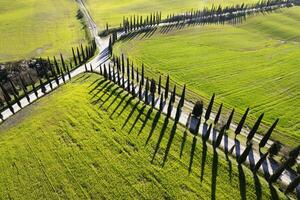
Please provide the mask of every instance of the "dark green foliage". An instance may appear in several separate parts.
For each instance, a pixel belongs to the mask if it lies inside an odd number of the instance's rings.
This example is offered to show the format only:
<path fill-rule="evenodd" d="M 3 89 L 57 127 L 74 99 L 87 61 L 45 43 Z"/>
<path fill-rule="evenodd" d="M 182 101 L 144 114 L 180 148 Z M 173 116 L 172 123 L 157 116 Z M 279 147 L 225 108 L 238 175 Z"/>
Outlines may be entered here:
<path fill-rule="evenodd" d="M 264 136 L 260 142 L 259 145 L 260 148 L 264 147 L 269 139 L 279 120 L 280 119 L 277 119 L 270 128 Z"/>
<path fill-rule="evenodd" d="M 249 110 L 249 109 L 248 107 L 241 119 L 235 131 L 236 137 L 239 133 L 240 134 L 241 131 L 246 120 Z"/>
<path fill-rule="evenodd" d="M 144 85 L 144 64 L 142 64 L 142 73 L 141 77 L 142 75 L 141 80 L 141 84 Z"/>
<path fill-rule="evenodd" d="M 259 117 L 258 119 L 249 133 L 247 137 L 247 140 L 248 142 L 253 139 L 254 136 L 257 131 L 262 120 L 264 115 L 264 113 L 262 113 Z"/>
<path fill-rule="evenodd" d="M 30 74 L 29 75 L 29 76 L 33 90 L 37 98 L 38 98 L 38 94 L 36 89 L 35 84 Z M 22 78 L 20 77 L 21 82 L 22 82 Z M 58 85 L 59 85 L 59 84 L 58 83 Z"/>
<path fill-rule="evenodd" d="M 129 93 L 130 91 L 130 67 L 129 60 L 127 57 L 127 89 Z"/>
<path fill-rule="evenodd" d="M 44 83 L 41 78 L 39 79 L 41 90 L 43 93 L 46 93 L 46 89 Z"/>
<path fill-rule="evenodd" d="M 145 93 L 145 103 L 148 104 L 148 100 L 149 90 L 149 81 L 147 76 L 146 80 Z"/>
<path fill-rule="evenodd" d="M 70 71 L 68 66 L 66 66 L 69 79 L 70 80 L 71 80 L 71 76 Z M 51 88 L 52 90 L 52 87 Z"/>
<path fill-rule="evenodd" d="M 167 110 L 167 118 L 170 118 L 172 112 L 173 106 L 171 99 L 170 98 Z"/>
<path fill-rule="evenodd" d="M 8 107 L 13 114 L 14 114 L 14 110 L 10 102 L 11 100 L 11 99 L 7 91 L 2 85 L 1 83 L 0 86 L 0 87 L 3 92 L 5 101 L 6 101 Z"/>
<path fill-rule="evenodd" d="M 108 75 L 105 63 L 104 66 L 104 77 L 106 81 L 108 79 Z"/>
<path fill-rule="evenodd" d="M 82 44 L 80 46 L 81 50 L 82 60 L 83 62 L 87 60 L 87 58 L 84 52 L 84 50 Z"/>
<path fill-rule="evenodd" d="M 176 95 L 176 85 L 174 85 L 173 91 L 171 95 L 171 99 L 172 103 L 175 103 Z"/>
<path fill-rule="evenodd" d="M 27 90 L 26 85 L 23 85 L 23 82 L 25 81 L 21 81 L 21 87 L 23 90 L 25 96 L 28 102 L 30 102 L 30 100 Z M 20 78 L 21 80 L 21 77 Z"/>
<path fill-rule="evenodd" d="M 277 155 L 279 152 L 281 148 L 281 144 L 277 141 L 275 141 L 270 147 L 268 150 L 268 154 L 269 153 L 271 157 Z"/>
<path fill-rule="evenodd" d="M 202 134 L 202 138 L 204 142 L 207 142 L 209 138 L 212 128 L 212 124 L 210 124 L 208 129 L 207 130 L 205 134 Z"/>
<path fill-rule="evenodd" d="M 76 67 L 78 64 L 75 54 L 73 46 L 72 48 L 73 59 L 74 61 Z"/>
<path fill-rule="evenodd" d="M 216 116 L 214 122 L 215 126 L 218 122 L 222 111 L 223 104 L 221 103 Z"/>
<path fill-rule="evenodd" d="M 19 93 L 11 79 L 10 78 L 8 79 L 11 86 L 12 86 L 13 92 L 16 96 L 19 96 Z"/>
<path fill-rule="evenodd" d="M 56 69 L 56 73 L 59 74 L 60 74 L 60 70 L 55 56 L 54 57 L 54 62 Z"/>
<path fill-rule="evenodd" d="M 246 159 L 249 154 L 251 149 L 252 149 L 252 143 L 249 143 L 243 153 L 239 156 L 237 160 L 239 165 L 240 165 L 245 162 Z"/>
<path fill-rule="evenodd" d="M 108 67 L 108 76 L 109 80 L 112 80 L 111 71 L 111 67 L 109 62 Z"/>
<path fill-rule="evenodd" d="M 99 69 L 100 75 L 103 75 L 102 66 L 100 63 Z"/>
<path fill-rule="evenodd" d="M 136 82 L 139 83 L 139 72 L 137 67 L 136 78 Z"/>
<path fill-rule="evenodd" d="M 230 115 L 226 124 L 226 129 L 228 130 L 230 127 L 231 121 L 232 121 L 235 110 L 233 109 Z"/>
<path fill-rule="evenodd" d="M 201 116 L 203 112 L 203 102 L 201 101 L 197 101 L 194 106 L 192 113 L 194 117 L 198 118 L 201 117 Z"/>
<path fill-rule="evenodd" d="M 167 99 L 169 94 L 169 74 L 167 77 L 165 89 L 165 99 Z"/>
<path fill-rule="evenodd" d="M 87 66 L 85 62 L 85 72 L 88 72 Z"/>
<path fill-rule="evenodd" d="M 159 77 L 158 90 L 158 94 L 162 93 L 161 92 L 161 74 Z"/>
<path fill-rule="evenodd" d="M 62 55 L 63 54 L 60 54 L 61 60 L 61 61 L 63 68 L 64 72 L 66 72 L 66 67 L 64 59 Z"/>
<path fill-rule="evenodd" d="M 160 102 L 159 112 L 160 111 L 164 110 L 163 109 L 164 104 L 163 97 L 163 93 L 161 93 Z"/>
<path fill-rule="evenodd" d="M 78 63 L 78 65 L 82 63 L 83 61 L 83 59 L 81 59 L 81 55 L 80 54 L 78 46 L 76 49 L 77 53 Z"/>
<path fill-rule="evenodd" d="M 133 62 L 131 65 L 131 76 L 132 84 L 134 84 L 134 82 L 135 76 Z"/>
<path fill-rule="evenodd" d="M 150 90 L 152 98 L 152 107 L 156 106 L 155 105 L 155 96 L 156 88 L 156 84 L 154 79 L 151 79 Z"/>
<path fill-rule="evenodd" d="M 215 95 L 214 93 L 211 99 L 205 114 L 205 120 L 207 121 L 210 117 L 210 116 L 213 106 Z"/>
<path fill-rule="evenodd" d="M 218 148 L 221 143 L 221 142 L 226 131 L 226 127 L 225 126 L 227 125 L 224 125 L 221 129 L 219 134 L 215 142 L 214 143 L 214 148 Z"/>
<path fill-rule="evenodd" d="M 300 145 L 298 145 L 298 146 L 294 148 L 294 149 L 289 152 L 288 156 L 293 158 L 297 158 L 299 156 L 300 150 Z"/>
<path fill-rule="evenodd" d="M 142 100 L 142 84 L 140 80 L 139 84 L 139 88 L 138 90 L 139 96 L 139 100 Z"/>
<path fill-rule="evenodd" d="M 181 96 L 178 106 L 182 108 L 184 106 L 185 96 L 186 89 L 186 85 L 185 84 L 181 95 Z"/>

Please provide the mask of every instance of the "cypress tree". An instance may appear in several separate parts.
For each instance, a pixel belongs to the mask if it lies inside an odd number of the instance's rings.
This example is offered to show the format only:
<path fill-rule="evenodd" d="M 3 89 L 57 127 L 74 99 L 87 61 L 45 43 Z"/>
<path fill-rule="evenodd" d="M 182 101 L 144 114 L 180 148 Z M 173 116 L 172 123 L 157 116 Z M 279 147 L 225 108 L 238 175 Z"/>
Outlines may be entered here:
<path fill-rule="evenodd" d="M 202 101 L 197 101 L 194 106 L 192 113 L 193 116 L 197 118 L 201 117 L 203 112 L 203 105 Z"/>
<path fill-rule="evenodd" d="M 135 74 L 134 76 L 135 72 L 134 74 L 134 67 L 132 62 L 131 67 L 131 76 L 132 84 L 134 84 Z"/>
<path fill-rule="evenodd" d="M 75 54 L 73 46 L 72 49 L 73 59 L 75 63 L 75 67 L 76 66 L 78 65 L 77 60 Z"/>
<path fill-rule="evenodd" d="M 87 61 L 90 57 L 89 50 L 88 52 L 88 48 L 89 47 L 85 46 L 86 58 Z"/>
<path fill-rule="evenodd" d="M 176 95 L 176 85 L 174 85 L 173 91 L 171 95 L 171 99 L 172 103 L 175 103 Z"/>
<path fill-rule="evenodd" d="M 230 115 L 226 124 L 226 129 L 228 130 L 230 127 L 231 121 L 232 121 L 235 110 L 236 109 L 233 109 Z"/>
<path fill-rule="evenodd" d="M 60 54 L 61 60 L 61 61 L 63 68 L 64 72 L 66 72 L 66 68 L 64 60 L 62 54 Z"/>
<path fill-rule="evenodd" d="M 184 106 L 185 96 L 186 86 L 185 84 L 182 92 L 180 101 L 178 106 L 182 108 Z"/>
<path fill-rule="evenodd" d="M 53 68 L 50 60 L 49 57 L 47 58 L 49 67 L 51 72 L 51 76 L 54 77 L 55 77 L 55 72 Z"/>
<path fill-rule="evenodd" d="M 137 83 L 139 83 L 139 72 L 137 67 L 136 78 Z"/>
<path fill-rule="evenodd" d="M 167 77 L 165 89 L 165 99 L 169 98 L 168 97 L 169 91 L 169 75 L 167 75 Z"/>
<path fill-rule="evenodd" d="M 141 102 L 142 98 L 142 85 L 140 80 L 139 85 L 139 91 L 138 89 L 139 99 Z"/>
<path fill-rule="evenodd" d="M 10 84 L 13 90 L 13 92 L 15 95 L 19 96 L 19 93 L 15 86 L 10 78 L 8 78 Z"/>
<path fill-rule="evenodd" d="M 30 100 L 27 90 L 26 85 L 23 85 L 23 81 L 21 81 L 21 86 L 23 90 L 25 96 L 28 102 L 30 102 Z M 21 77 L 20 76 L 20 78 L 21 78 Z"/>
<path fill-rule="evenodd" d="M 239 156 L 237 160 L 239 165 L 240 165 L 245 162 L 246 159 L 249 154 L 251 149 L 252 149 L 252 143 L 249 143 L 243 153 Z"/>
<path fill-rule="evenodd" d="M 83 62 L 87 60 L 86 58 L 82 44 L 80 46 L 81 50 L 82 60 Z"/>
<path fill-rule="evenodd" d="M 249 110 L 249 109 L 248 107 L 241 119 L 235 131 L 235 139 L 237 135 L 240 134 L 241 131 L 246 120 Z"/>
<path fill-rule="evenodd" d="M 41 90 L 43 93 L 46 93 L 46 89 L 44 84 L 41 78 L 39 78 L 39 79 Z"/>
<path fill-rule="evenodd" d="M 21 109 L 22 107 L 17 94 L 15 91 L 17 89 L 15 89 L 13 84 L 11 80 L 9 78 L 9 81 L 11 85 L 14 89 L 13 90 L 13 94 L 15 102 L 16 104 L 17 102 L 17 104 Z"/>
<path fill-rule="evenodd" d="M 118 85 L 121 86 L 120 73 L 120 71 L 118 67 L 117 70 L 117 75 Z"/>
<path fill-rule="evenodd" d="M 299 175 L 291 182 L 290 183 L 285 191 L 285 195 L 286 194 L 293 192 L 300 183 L 300 175 Z"/>
<path fill-rule="evenodd" d="M 129 60 L 127 57 L 127 89 L 129 93 L 130 91 L 130 67 Z"/>
<path fill-rule="evenodd" d="M 249 133 L 247 137 L 247 142 L 248 142 L 253 139 L 253 138 L 255 134 L 258 129 L 264 115 L 264 113 L 262 113 L 259 117 L 258 119 Z"/>
<path fill-rule="evenodd" d="M 78 47 L 76 48 L 78 60 L 78 65 L 79 65 L 83 62 L 80 55 L 79 48 Z"/>
<path fill-rule="evenodd" d="M 122 86 L 125 90 L 125 65 L 124 56 L 122 53 L 122 64 L 121 62 L 122 66 L 121 64 L 122 68 Z"/>
<path fill-rule="evenodd" d="M 13 108 L 10 102 L 11 101 L 11 97 L 9 95 L 7 91 L 2 85 L 1 83 L 0 86 L 0 87 L 3 92 L 5 101 L 6 101 L 8 107 L 13 114 L 15 113 Z"/>
<path fill-rule="evenodd" d="M 260 142 L 259 145 L 260 148 L 264 147 L 269 139 L 279 120 L 280 119 L 277 119 L 270 128 L 264 136 Z"/>
<path fill-rule="evenodd" d="M 142 64 L 142 71 L 141 84 L 144 85 L 144 64 Z"/>
<path fill-rule="evenodd" d="M 226 131 L 226 127 L 225 126 L 227 125 L 223 126 L 215 142 L 214 143 L 214 148 L 218 148 L 221 143 L 221 142 Z"/>
<path fill-rule="evenodd" d="M 70 71 L 68 66 L 66 66 L 69 79 L 70 80 L 71 80 L 71 76 Z M 51 87 L 51 89 L 52 89 L 52 88 Z"/>
<path fill-rule="evenodd" d="M 263 154 L 259 160 L 255 165 L 252 171 L 254 172 L 252 173 L 256 173 L 258 171 L 262 164 L 266 159 L 269 154 L 269 152 L 268 152 L 264 154 Z"/>
<path fill-rule="evenodd" d="M 222 111 L 223 103 L 221 103 L 219 109 L 215 118 L 214 122 L 215 126 L 218 122 Z"/>
<path fill-rule="evenodd" d="M 87 66 L 85 62 L 85 72 L 88 72 Z"/>
<path fill-rule="evenodd" d="M 63 80 L 64 84 L 66 82 L 65 79 L 65 77 L 63 71 L 61 69 L 61 76 Z"/>
<path fill-rule="evenodd" d="M 160 102 L 159 112 L 160 111 L 164 110 L 163 109 L 163 104 L 164 106 L 163 101 L 164 97 L 163 99 L 163 93 L 161 93 Z"/>
<path fill-rule="evenodd" d="M 208 129 L 207 129 L 206 133 L 202 135 L 202 138 L 204 142 L 207 142 L 209 138 L 212 128 L 212 124 L 210 124 Z"/>
<path fill-rule="evenodd" d="M 148 100 L 149 88 L 149 81 L 147 76 L 146 80 L 145 93 L 145 103 L 148 104 Z"/>
<path fill-rule="evenodd" d="M 155 105 L 155 97 L 156 87 L 155 80 L 153 79 L 151 79 L 151 83 L 150 90 L 152 98 L 152 107 L 156 106 Z"/>
<path fill-rule="evenodd" d="M 93 68 L 91 62 L 90 65 L 90 71 L 93 72 Z"/>
<path fill-rule="evenodd" d="M 106 70 L 106 65 L 104 63 L 104 77 L 106 81 L 108 79 L 107 68 Z"/>
<path fill-rule="evenodd" d="M 213 106 L 215 95 L 214 93 L 211 99 L 205 114 L 205 120 L 207 121 L 210 117 L 210 116 Z"/>
<path fill-rule="evenodd" d="M 112 81 L 111 71 L 111 67 L 109 62 L 108 67 L 108 76 L 110 81 Z"/>
<path fill-rule="evenodd" d="M 277 181 L 277 180 L 281 175 L 286 168 L 291 167 L 295 164 L 296 160 L 295 158 L 291 157 L 292 158 L 288 158 L 282 165 L 278 167 L 272 175 L 271 175 L 269 179 L 269 183 L 273 183 Z"/>
<path fill-rule="evenodd" d="M 56 69 L 57 74 L 60 74 L 60 69 L 57 62 L 55 55 L 54 57 L 54 62 Z"/>
<path fill-rule="evenodd" d="M 100 75 L 103 75 L 102 67 L 101 63 L 99 67 L 100 73 Z"/>
<path fill-rule="evenodd" d="M 299 145 L 296 147 L 291 151 L 290 150 L 289 157 L 294 157 L 296 160 L 300 153 L 300 145 Z"/>
<path fill-rule="evenodd" d="M 115 70 L 115 66 L 113 64 L 112 68 L 113 76 L 113 82 L 116 83 L 116 77 Z"/>
<path fill-rule="evenodd" d="M 167 112 L 167 118 L 170 118 L 172 112 L 173 106 L 171 99 L 169 101 Z"/>
<path fill-rule="evenodd" d="M 73 66 L 71 60 L 70 61 L 70 70 L 74 69 L 73 68 Z"/>
<path fill-rule="evenodd" d="M 161 74 L 159 77 L 158 90 L 158 94 L 162 93 L 161 92 Z"/>
<path fill-rule="evenodd" d="M 29 75 L 29 79 L 30 77 L 32 87 L 35 94 L 38 99 L 38 94 L 36 89 L 35 84 L 30 74 Z M 22 82 L 21 76 L 20 78 L 21 82 Z M 59 85 L 59 84 L 58 83 L 58 85 Z"/>

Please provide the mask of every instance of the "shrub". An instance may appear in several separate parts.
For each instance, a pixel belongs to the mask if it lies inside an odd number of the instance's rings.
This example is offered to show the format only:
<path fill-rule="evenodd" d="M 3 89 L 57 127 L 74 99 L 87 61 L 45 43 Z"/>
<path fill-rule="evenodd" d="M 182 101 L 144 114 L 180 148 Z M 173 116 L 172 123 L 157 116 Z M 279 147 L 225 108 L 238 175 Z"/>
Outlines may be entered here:
<path fill-rule="evenodd" d="M 203 102 L 201 101 L 197 101 L 195 104 L 192 112 L 193 116 L 197 117 L 197 118 L 201 117 L 203 110 Z"/>

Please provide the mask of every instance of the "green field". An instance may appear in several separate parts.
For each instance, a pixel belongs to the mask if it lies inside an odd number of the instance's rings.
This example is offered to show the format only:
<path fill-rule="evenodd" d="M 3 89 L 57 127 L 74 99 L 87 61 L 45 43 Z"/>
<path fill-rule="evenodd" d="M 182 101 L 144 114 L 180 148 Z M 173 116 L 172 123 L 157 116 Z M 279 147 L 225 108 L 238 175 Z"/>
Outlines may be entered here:
<path fill-rule="evenodd" d="M 0 128 L 0 164 L 1 168 L 0 185 L 0 193 L 1 199 L 55 199 L 59 198 L 72 199 L 211 199 L 213 193 L 217 199 L 240 199 L 242 195 L 252 200 L 261 195 L 262 199 L 271 199 L 270 193 L 283 199 L 282 193 L 270 188 L 262 178 L 253 176 L 247 167 L 238 168 L 234 159 L 226 160 L 223 151 L 213 155 L 212 148 L 208 145 L 206 161 L 206 166 L 200 164 L 203 157 L 202 143 L 199 139 L 191 153 L 193 137 L 188 132 L 184 142 L 184 129 L 178 125 L 166 164 L 162 168 L 162 162 L 173 124 L 171 120 L 166 122 L 164 117 L 133 99 L 120 88 L 102 79 L 97 75 L 86 74 L 81 76 L 25 109 L 2 124 Z M 151 161 L 160 133 L 165 133 L 153 163 Z M 200 165 L 204 167 L 204 180 L 200 182 Z M 189 164 L 193 154 L 192 172 L 188 174 Z M 183 152 L 180 159 L 180 150 L 184 143 Z"/>
<path fill-rule="evenodd" d="M 146 16 L 154 12 L 162 12 L 162 16 L 163 18 L 170 14 L 176 14 L 185 12 L 189 10 L 194 9 L 194 10 L 204 8 L 205 6 L 218 5 L 220 4 L 224 6 L 231 5 L 246 3 L 255 3 L 259 1 L 255 0 L 243 0 L 245 1 L 237 0 L 208 0 L 204 1 L 196 0 L 184 0 L 186 1 L 178 0 L 140 0 L 85 0 L 89 10 L 90 10 L 93 17 L 96 22 L 102 31 L 105 27 L 106 23 L 108 23 L 110 27 L 118 27 L 123 20 L 123 16 L 128 17 L 135 14 Z"/>
<path fill-rule="evenodd" d="M 295 7 L 288 9 L 284 9 L 271 14 L 254 16 L 250 17 L 245 23 L 235 26 L 229 24 L 221 25 L 211 25 L 187 27 L 183 29 L 174 29 L 166 34 L 162 33 L 159 28 L 152 37 L 148 37 L 143 34 L 133 39 L 121 41 L 115 45 L 114 51 L 117 55 L 122 52 L 141 66 L 141 62 L 146 63 L 146 71 L 150 77 L 157 77 L 160 72 L 164 75 L 169 74 L 173 80 L 180 84 L 186 83 L 189 89 L 207 101 L 213 93 L 216 93 L 218 102 L 224 102 L 227 108 L 235 108 L 241 114 L 249 106 L 251 110 L 251 115 L 253 119 L 261 113 L 265 112 L 264 122 L 269 126 L 277 118 L 281 119 L 273 138 L 290 146 L 294 146 L 300 144 L 300 87 L 299 83 L 300 77 L 300 7 Z M 236 122 L 241 118 L 235 117 Z M 254 125 L 252 120 L 250 126 Z M 190 100 L 194 97 L 190 95 Z"/>
<path fill-rule="evenodd" d="M 74 0 L 42 0 L 13 0 L 0 0 L 0 39 L 0 62 L 12 61 L 34 57 L 47 56 L 52 56 L 57 55 L 61 52 L 67 56 L 71 55 L 71 47 L 81 43 L 86 44 L 85 32 L 80 21 L 76 19 L 77 10 L 78 8 Z"/>

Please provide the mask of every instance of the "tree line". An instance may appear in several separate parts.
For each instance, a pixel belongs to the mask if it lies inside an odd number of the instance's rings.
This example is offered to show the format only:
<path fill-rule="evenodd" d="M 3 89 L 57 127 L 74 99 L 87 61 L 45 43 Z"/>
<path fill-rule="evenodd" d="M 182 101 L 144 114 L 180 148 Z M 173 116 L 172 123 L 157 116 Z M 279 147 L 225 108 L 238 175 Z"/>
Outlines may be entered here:
<path fill-rule="evenodd" d="M 154 108 L 157 108 L 160 113 L 165 110 L 167 118 L 170 118 L 173 112 L 176 96 L 178 100 L 177 108 L 174 112 L 174 120 L 176 124 L 180 121 L 181 112 L 185 102 L 186 90 L 185 84 L 179 96 L 176 92 L 177 87 L 175 83 L 172 90 L 170 87 L 170 77 L 167 75 L 164 86 L 162 83 L 162 76 L 160 75 L 157 83 L 155 79 L 145 76 L 145 67 L 143 63 L 141 67 L 141 72 L 139 72 L 139 68 L 135 68 L 133 62 L 132 62 L 122 54 L 121 56 L 112 56 L 112 62 L 107 65 L 100 65 L 99 72 L 105 79 L 113 82 L 132 94 L 133 97 Z M 204 125 L 211 121 L 208 130 L 201 135 L 204 142 L 207 142 L 213 129 L 220 125 L 221 127 L 215 140 L 211 141 L 214 148 L 215 149 L 219 147 L 224 137 L 227 137 L 227 132 L 230 128 L 234 128 L 235 135 L 234 139 L 237 140 L 237 136 L 240 135 L 243 130 L 250 109 L 247 108 L 235 128 L 232 126 L 235 109 L 232 109 L 224 125 L 220 121 L 223 107 L 223 103 L 219 105 L 217 113 L 213 116 L 212 112 L 215 102 L 215 94 L 213 94 L 205 110 L 204 105 L 202 101 L 197 101 L 194 105 L 192 112 L 190 114 L 186 125 L 194 135 L 198 135 L 202 116 L 204 119 Z M 246 137 L 246 147 L 242 153 L 236 158 L 238 165 L 243 164 L 246 160 L 253 148 L 253 139 L 257 133 L 265 113 L 262 113 L 257 119 L 248 133 Z M 272 183 L 276 182 L 285 169 L 291 169 L 295 164 L 300 152 L 300 144 L 290 152 L 284 162 L 276 169 L 272 175 L 268 177 L 268 181 Z M 256 162 L 254 166 L 250 166 L 252 171 L 256 174 L 268 157 L 272 157 L 278 154 L 281 148 L 281 144 L 275 140 L 265 154 L 261 153 L 261 158 Z M 265 148 L 273 132 L 279 121 L 277 118 L 260 140 L 258 145 L 261 151 Z M 299 178 L 295 178 L 286 189 L 286 193 L 292 192 L 299 183 Z M 232 153 L 235 147 L 235 145 L 226 153 Z M 93 72 L 92 65 L 89 70 Z M 87 65 L 85 71 L 89 71 Z"/>
<path fill-rule="evenodd" d="M 94 56 L 97 47 L 96 46 L 95 40 L 93 40 L 90 45 L 85 46 L 81 45 L 78 47 L 72 49 L 72 53 L 73 57 L 70 60 L 68 65 L 61 53 L 59 60 L 54 56 L 52 61 L 49 57 L 46 59 L 39 58 L 34 68 L 37 76 L 37 80 L 34 79 L 31 73 L 24 74 L 20 74 L 13 78 L 7 76 L 5 82 L 0 82 L 0 90 L 2 93 L 3 99 L 4 100 L 0 101 L 2 109 L 0 113 L 0 119 L 4 120 L 1 112 L 7 108 L 13 113 L 15 113 L 13 106 L 16 103 L 21 109 L 22 107 L 20 100 L 25 97 L 29 103 L 31 100 L 29 94 L 33 92 L 38 99 L 38 89 L 41 89 L 42 93 L 47 93 L 46 86 L 48 84 L 52 91 L 53 87 L 52 83 L 54 80 L 58 86 L 60 84 L 59 79 L 61 78 L 65 84 L 67 75 L 70 81 L 71 78 L 70 71 L 76 68 L 84 63 L 89 59 Z"/>

